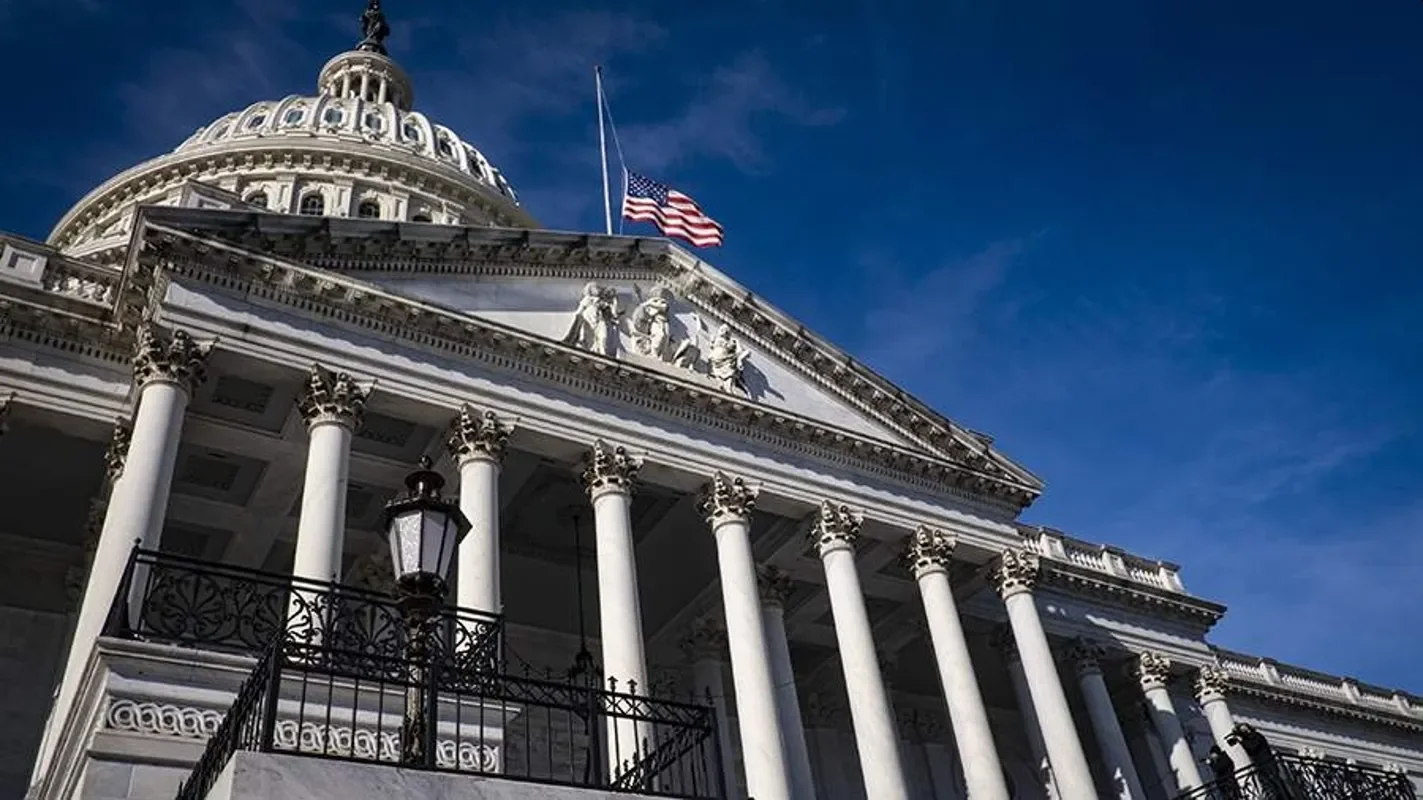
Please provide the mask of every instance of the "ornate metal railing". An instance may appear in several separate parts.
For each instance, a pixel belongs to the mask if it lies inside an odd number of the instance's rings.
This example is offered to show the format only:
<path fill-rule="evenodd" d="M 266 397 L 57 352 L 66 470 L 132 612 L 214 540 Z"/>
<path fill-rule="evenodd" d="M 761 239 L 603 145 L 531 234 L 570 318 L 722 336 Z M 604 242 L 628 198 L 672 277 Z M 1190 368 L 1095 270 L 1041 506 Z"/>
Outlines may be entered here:
<path fill-rule="evenodd" d="M 282 630 L 291 641 L 325 645 L 326 656 L 353 659 L 403 655 L 407 650 L 408 629 L 394 597 L 335 583 L 318 582 L 147 550 L 134 550 L 111 612 L 107 635 L 206 649 L 255 655 L 263 652 Z M 447 665 L 495 674 L 503 668 L 503 625 L 501 616 L 445 606 L 437 613 L 432 644 L 436 659 Z"/>
<path fill-rule="evenodd" d="M 1177 800 L 1417 800 L 1414 785 L 1405 774 L 1373 769 L 1356 765 L 1286 754 L 1274 754 L 1268 761 L 1243 768 L 1233 774 L 1178 796 Z"/>
<path fill-rule="evenodd" d="M 234 753 L 240 750 L 289 753 L 319 758 L 398 765 L 404 767 L 678 798 L 724 798 L 714 714 L 710 707 L 608 691 L 595 687 L 498 674 L 439 659 L 420 660 L 370 652 L 350 653 L 331 642 L 311 644 L 282 636 L 260 660 L 178 796 L 178 800 L 201 800 Z M 613 729 L 634 724 L 642 737 L 633 752 L 621 753 Z M 424 720 L 412 729 L 411 716 Z"/>

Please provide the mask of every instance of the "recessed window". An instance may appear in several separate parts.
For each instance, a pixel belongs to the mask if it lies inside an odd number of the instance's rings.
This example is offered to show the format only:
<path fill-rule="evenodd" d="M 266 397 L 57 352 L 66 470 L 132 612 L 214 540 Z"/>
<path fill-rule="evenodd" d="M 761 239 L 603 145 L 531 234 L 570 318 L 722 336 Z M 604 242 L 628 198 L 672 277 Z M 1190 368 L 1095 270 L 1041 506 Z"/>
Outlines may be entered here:
<path fill-rule="evenodd" d="M 419 143 L 422 138 L 421 131 L 418 125 L 413 121 L 406 121 L 402 128 L 402 135 L 405 141 L 415 143 Z"/>
<path fill-rule="evenodd" d="M 329 125 L 340 125 L 344 119 L 344 110 L 339 107 L 331 107 L 326 109 L 323 115 L 323 121 Z"/>
<path fill-rule="evenodd" d="M 412 222 L 425 223 L 429 223 L 433 221 L 430 215 L 425 213 L 417 213 L 412 218 Z"/>
<path fill-rule="evenodd" d="M 454 153 L 453 148 L 449 140 L 443 136 L 438 139 L 437 145 L 437 149 L 440 155 L 449 158 L 454 158 Z"/>
<path fill-rule="evenodd" d="M 384 124 L 384 118 L 378 113 L 372 112 L 365 115 L 365 126 L 370 130 L 376 132 L 382 132 Z"/>
<path fill-rule="evenodd" d="M 256 191 L 246 196 L 245 201 L 247 204 L 265 208 L 269 207 L 268 196 L 264 191 Z"/>
<path fill-rule="evenodd" d="M 246 126 L 247 129 L 252 130 L 260 127 L 266 122 L 267 118 L 265 114 L 259 114 L 252 117 L 247 121 Z"/>
<path fill-rule="evenodd" d="M 298 125 L 303 122 L 305 115 L 305 109 L 301 108 L 293 108 L 284 113 L 283 120 L 283 124 L 291 126 Z"/>
<path fill-rule="evenodd" d="M 218 127 L 213 134 L 212 138 L 216 139 L 221 138 L 227 134 L 230 128 L 226 123 Z"/>
<path fill-rule="evenodd" d="M 318 193 L 311 193 L 302 197 L 299 208 L 300 215 L 324 215 L 324 198 Z"/>
<path fill-rule="evenodd" d="M 379 219 L 381 216 L 381 210 L 378 202 L 374 200 L 364 200 L 359 203 L 357 210 L 357 217 L 364 219 Z"/>

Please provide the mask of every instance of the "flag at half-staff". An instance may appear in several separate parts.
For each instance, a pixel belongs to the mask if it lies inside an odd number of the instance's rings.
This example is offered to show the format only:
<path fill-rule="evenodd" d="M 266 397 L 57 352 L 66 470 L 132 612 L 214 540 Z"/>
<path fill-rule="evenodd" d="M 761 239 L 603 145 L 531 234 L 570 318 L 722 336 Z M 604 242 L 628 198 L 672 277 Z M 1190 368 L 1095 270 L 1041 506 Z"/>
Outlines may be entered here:
<path fill-rule="evenodd" d="M 691 197 L 668 186 L 631 171 L 625 173 L 625 193 L 622 205 L 623 219 L 653 222 L 665 236 L 679 238 L 699 247 L 720 246 L 723 242 L 723 227 L 706 214 Z"/>

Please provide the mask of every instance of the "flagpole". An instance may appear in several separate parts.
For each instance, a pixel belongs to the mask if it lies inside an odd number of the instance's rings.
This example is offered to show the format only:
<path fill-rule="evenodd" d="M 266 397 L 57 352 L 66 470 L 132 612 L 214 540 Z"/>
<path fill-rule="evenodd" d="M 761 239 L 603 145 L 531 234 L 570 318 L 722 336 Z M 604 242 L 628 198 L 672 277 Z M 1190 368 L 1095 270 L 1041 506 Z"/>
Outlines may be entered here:
<path fill-rule="evenodd" d="M 607 235 L 613 235 L 609 179 L 607 161 L 606 140 L 604 118 L 604 98 L 603 93 L 601 67 L 595 65 L 595 83 L 598 109 L 597 113 L 599 133 L 600 159 L 602 182 L 603 200 L 605 215 L 605 231 Z"/>

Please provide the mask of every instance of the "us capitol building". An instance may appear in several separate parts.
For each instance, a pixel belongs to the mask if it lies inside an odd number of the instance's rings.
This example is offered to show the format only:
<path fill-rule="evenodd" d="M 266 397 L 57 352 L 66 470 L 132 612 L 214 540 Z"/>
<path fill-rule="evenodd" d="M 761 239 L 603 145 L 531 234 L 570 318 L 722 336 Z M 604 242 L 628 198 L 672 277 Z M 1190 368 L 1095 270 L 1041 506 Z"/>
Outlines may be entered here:
<path fill-rule="evenodd" d="M 644 796 L 801 800 L 1201 798 L 1412 798 L 1423 783 L 1423 697 L 1213 646 L 1207 636 L 1227 609 L 1188 590 L 1178 566 L 1018 521 L 1044 483 L 993 443 L 926 406 L 692 253 L 663 239 L 542 231 L 497 167 L 455 132 L 415 110 L 413 83 L 383 47 L 389 28 L 375 0 L 362 18 L 365 39 L 320 68 L 315 93 L 256 103 L 206 124 L 174 150 L 116 175 L 73 205 L 43 243 L 0 233 L 0 460 L 9 526 L 0 535 L 0 798 L 155 800 L 210 797 L 361 798 L 409 795 L 587 800 Z M 405 527 L 385 507 L 398 497 L 469 531 L 449 555 L 449 595 L 414 603 Z"/>

